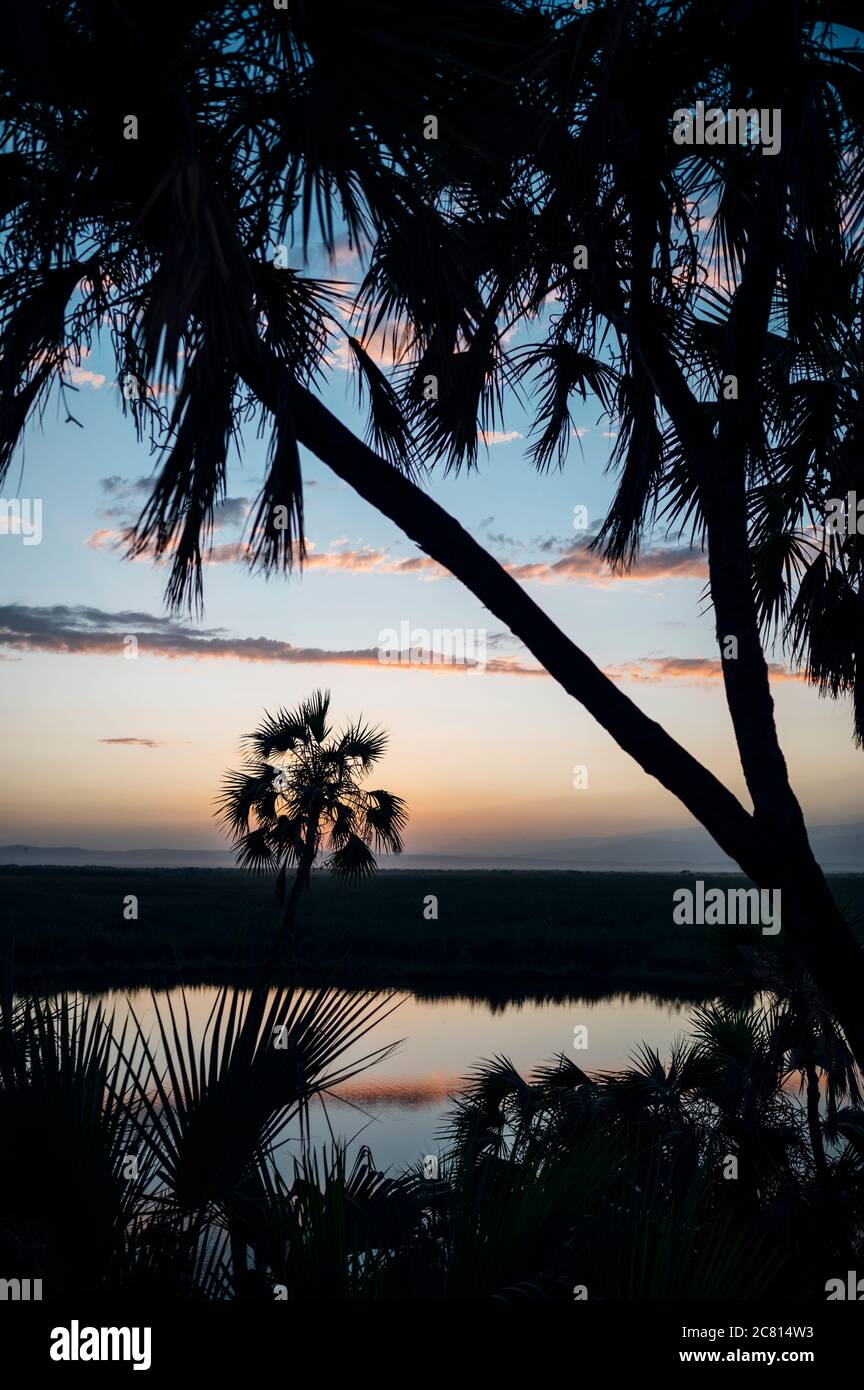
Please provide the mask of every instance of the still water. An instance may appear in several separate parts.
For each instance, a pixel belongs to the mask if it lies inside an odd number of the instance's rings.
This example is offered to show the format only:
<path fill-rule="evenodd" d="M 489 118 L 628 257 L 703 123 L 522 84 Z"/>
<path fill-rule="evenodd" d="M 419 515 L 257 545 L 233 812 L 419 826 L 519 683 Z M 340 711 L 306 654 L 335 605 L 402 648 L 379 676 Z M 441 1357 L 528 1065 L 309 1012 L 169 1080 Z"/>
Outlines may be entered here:
<path fill-rule="evenodd" d="M 399 1006 L 344 1058 L 348 1062 L 375 1049 L 396 1043 L 395 1049 L 381 1062 L 341 1087 L 338 1094 L 312 1106 L 311 1138 L 321 1144 L 332 1137 L 370 1146 L 378 1168 L 397 1170 L 443 1148 L 442 1134 L 451 1096 L 480 1061 L 505 1056 L 524 1076 L 563 1053 L 588 1072 L 619 1068 L 642 1041 L 667 1055 L 673 1038 L 686 1032 L 691 1006 L 649 998 L 570 999 L 551 1002 L 525 1001 L 498 1006 L 464 997 L 428 999 L 404 993 L 393 997 Z M 120 1026 L 130 1006 L 150 1039 L 156 1059 L 161 1060 L 153 999 L 147 990 L 102 995 L 100 1001 Z M 193 1038 L 199 1044 L 218 991 L 214 986 L 185 990 Z M 182 1018 L 183 1000 L 180 989 L 157 994 L 161 1010 L 169 998 Z M 297 1140 L 290 1139 L 283 1152 L 286 1158 L 297 1151 Z M 575 1049 L 574 1040 L 585 1040 L 588 1046 Z"/>

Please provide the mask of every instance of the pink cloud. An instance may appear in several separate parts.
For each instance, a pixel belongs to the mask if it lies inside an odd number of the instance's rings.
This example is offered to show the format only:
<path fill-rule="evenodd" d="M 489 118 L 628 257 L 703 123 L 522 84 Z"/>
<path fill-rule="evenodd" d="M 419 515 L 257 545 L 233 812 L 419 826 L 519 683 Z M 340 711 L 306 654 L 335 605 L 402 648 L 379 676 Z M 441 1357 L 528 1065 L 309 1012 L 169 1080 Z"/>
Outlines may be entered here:
<path fill-rule="evenodd" d="M 73 366 L 70 372 L 70 377 L 71 383 L 75 386 L 88 386 L 93 390 L 97 390 L 104 386 L 106 381 L 105 375 L 81 368 Z"/>
<path fill-rule="evenodd" d="M 21 605 L 0 606 L 0 647 L 20 651 L 68 655 L 124 657 L 130 638 L 136 639 L 138 657 L 160 657 L 173 660 L 229 660 L 245 662 L 355 666 L 371 667 L 392 672 L 463 673 L 477 669 L 478 661 L 472 658 L 443 660 L 433 652 L 403 653 L 403 660 L 381 659 L 378 647 L 331 649 L 299 646 L 270 637 L 239 637 L 223 629 L 201 629 L 174 619 L 138 612 L 113 613 L 81 606 L 28 607 Z M 481 667 L 488 674 L 527 676 L 547 675 L 541 668 L 523 665 L 516 657 L 488 658 Z"/>
<path fill-rule="evenodd" d="M 420 555 L 403 559 L 391 557 L 387 550 L 365 546 L 355 549 L 334 549 L 324 552 L 316 551 L 314 542 L 306 539 L 305 569 L 338 572 L 393 574 L 417 574 L 434 579 L 451 577 L 446 569 L 428 556 Z M 239 563 L 251 563 L 254 554 L 249 541 L 218 543 L 204 553 L 203 560 L 208 565 Z M 95 550 L 121 549 L 128 545 L 131 532 L 100 527 L 85 539 L 85 544 Z M 157 559 L 152 546 L 146 547 L 135 559 L 166 563 L 176 548 L 175 542 Z"/>
<path fill-rule="evenodd" d="M 513 440 L 524 438 L 520 432 L 513 430 L 504 432 L 493 430 L 486 431 L 478 429 L 478 437 L 488 446 L 511 443 Z"/>
<path fill-rule="evenodd" d="M 717 684 L 723 680 L 723 663 L 717 658 L 659 657 L 655 658 L 643 658 L 606 668 L 606 674 L 613 680 L 627 679 L 638 682 L 661 683 L 679 681 L 695 684 Z M 790 672 L 788 668 L 772 662 L 768 668 L 771 679 L 779 682 L 803 680 L 803 673 Z"/>
<path fill-rule="evenodd" d="M 338 649 L 303 647 L 269 637 L 240 637 L 220 628 L 198 628 L 171 618 L 140 612 L 111 612 L 80 606 L 29 607 L 15 604 L 0 607 L 0 648 L 13 651 L 123 658 L 125 644 L 134 636 L 142 656 L 184 660 L 228 660 L 262 663 L 370 666 L 390 671 L 442 674 L 471 671 L 477 664 L 472 660 L 435 661 L 412 659 L 381 661 L 378 648 Z M 715 687 L 722 678 L 722 663 L 716 658 L 666 657 L 641 657 L 604 669 L 611 680 L 661 684 L 677 682 Z M 486 658 L 483 668 L 487 674 L 547 678 L 545 669 L 512 656 Z M 773 663 L 768 670 L 773 681 L 802 681 L 805 676 Z M 146 743 L 130 738 L 102 740 L 115 743 Z"/>
<path fill-rule="evenodd" d="M 579 541 L 554 560 L 505 564 L 504 568 L 518 581 L 549 583 L 586 583 L 595 587 L 607 587 L 617 582 L 639 582 L 687 579 L 705 580 L 708 574 L 707 561 L 702 551 L 678 546 L 659 547 L 642 552 L 633 568 L 616 575 L 602 557 L 590 549 L 587 541 Z M 431 581 L 452 578 L 448 570 L 429 556 L 421 554 L 405 558 L 393 557 L 386 549 L 367 546 L 355 548 L 332 548 L 323 552 L 316 550 L 315 543 L 306 539 L 306 570 L 387 575 L 418 575 Z M 250 541 L 244 540 L 213 545 L 203 556 L 206 565 L 251 563 L 253 556 Z M 96 550 L 124 548 L 129 542 L 129 531 L 100 528 L 86 538 L 85 544 Z M 157 561 L 150 546 L 135 558 L 165 564 L 177 546 L 172 544 Z"/>
<path fill-rule="evenodd" d="M 643 552 L 633 568 L 616 575 L 601 556 L 588 548 L 588 543 L 579 541 L 554 562 L 530 562 L 505 566 L 512 576 L 522 581 L 557 582 L 586 582 L 604 587 L 617 581 L 656 581 L 666 579 L 707 579 L 707 560 L 701 551 L 679 547 L 657 548 Z"/>

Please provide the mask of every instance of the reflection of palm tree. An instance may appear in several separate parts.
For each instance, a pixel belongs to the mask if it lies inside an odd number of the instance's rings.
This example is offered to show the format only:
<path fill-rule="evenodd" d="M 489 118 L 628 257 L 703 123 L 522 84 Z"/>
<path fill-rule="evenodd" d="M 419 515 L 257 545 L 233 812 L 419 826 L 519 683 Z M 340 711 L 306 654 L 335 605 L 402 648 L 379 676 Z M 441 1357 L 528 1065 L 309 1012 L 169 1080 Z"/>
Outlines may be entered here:
<path fill-rule="evenodd" d="M 379 760 L 387 746 L 387 734 L 358 720 L 334 736 L 328 720 L 330 693 L 318 690 L 294 711 L 268 715 L 244 741 L 251 753 L 242 771 L 226 774 L 218 817 L 231 833 L 239 866 L 257 871 L 276 871 L 277 899 L 282 905 L 282 921 L 292 940 L 300 894 L 310 886 L 311 872 L 318 854 L 327 849 L 326 867 L 336 876 L 355 881 L 372 874 L 378 866 L 372 849 L 397 854 L 403 852 L 402 833 L 408 817 L 405 801 L 382 789 L 364 790 L 360 781 Z M 289 894 L 285 892 L 288 867 L 297 869 Z"/>

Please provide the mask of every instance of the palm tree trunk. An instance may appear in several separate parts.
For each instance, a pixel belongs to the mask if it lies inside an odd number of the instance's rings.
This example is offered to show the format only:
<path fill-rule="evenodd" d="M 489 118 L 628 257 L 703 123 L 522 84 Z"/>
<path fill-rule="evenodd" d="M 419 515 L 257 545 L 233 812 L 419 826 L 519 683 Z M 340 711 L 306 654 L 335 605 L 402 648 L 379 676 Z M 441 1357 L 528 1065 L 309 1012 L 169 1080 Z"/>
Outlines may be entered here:
<path fill-rule="evenodd" d="M 281 919 L 280 942 L 287 943 L 289 960 L 293 966 L 297 963 L 296 920 L 299 901 L 304 888 L 302 869 L 298 867 L 289 893 L 286 898 Z"/>
<path fill-rule="evenodd" d="M 828 1167 L 823 1145 L 820 1118 L 820 1091 L 818 1073 L 812 1062 L 808 1061 L 806 1065 L 807 1099 L 807 1117 L 808 1129 L 817 1177 L 820 1187 L 824 1188 L 828 1173 Z"/>
<path fill-rule="evenodd" d="M 583 705 L 644 770 L 674 794 L 709 831 L 717 842 L 756 882 L 765 866 L 753 820 L 733 794 L 659 725 L 640 710 L 541 609 L 495 559 L 434 500 L 352 434 L 311 392 L 286 377 L 278 363 L 257 364 L 255 369 L 244 366 L 243 376 L 268 409 L 277 409 L 282 393 L 288 391 L 294 427 L 301 442 L 376 508 L 389 517 L 428 554 L 463 582 L 490 611 L 503 621 L 554 678 Z"/>
<path fill-rule="evenodd" d="M 280 926 L 274 937 L 272 947 L 263 965 L 258 987 L 259 993 L 270 987 L 284 948 L 287 943 L 289 960 L 292 966 L 297 963 L 296 919 L 301 896 L 309 884 L 314 856 L 314 834 L 312 840 L 313 849 L 311 855 L 304 846 L 289 892 L 285 898 L 280 917 Z"/>
<path fill-rule="evenodd" d="M 783 889 L 783 926 L 841 1025 L 860 1066 L 864 1066 L 864 956 L 838 908 L 811 851 L 801 815 L 797 834 L 790 819 L 750 815 L 728 788 L 622 692 L 545 614 L 519 584 L 434 500 L 350 432 L 310 391 L 289 377 L 282 366 L 263 350 L 253 363 L 244 361 L 241 373 L 263 404 L 275 413 L 288 400 L 298 440 L 467 587 L 519 639 L 556 681 L 586 708 L 640 767 L 676 796 L 722 848 L 759 887 Z M 726 590 L 721 578 L 717 591 L 722 605 Z"/>
<path fill-rule="evenodd" d="M 738 289 L 728 325 L 723 373 L 731 373 L 739 383 L 739 399 L 724 403 L 718 439 L 661 335 L 653 306 L 639 306 L 627 317 L 626 330 L 683 444 L 700 483 L 700 497 L 707 527 L 710 585 L 719 646 L 731 635 L 737 641 L 736 655 L 722 662 L 725 692 L 745 778 L 754 806 L 753 823 L 771 879 L 759 885 L 781 889 L 784 929 L 841 1025 L 860 1066 L 864 1066 L 864 953 L 839 909 L 811 848 L 803 813 L 793 790 L 777 732 L 767 664 L 764 656 L 752 579 L 746 500 L 745 443 L 753 413 L 759 411 L 759 367 L 770 314 L 784 206 L 777 190 L 778 170 L 765 171 L 758 203 L 754 210 L 747 268 Z"/>
<path fill-rule="evenodd" d="M 291 889 L 286 898 L 282 914 L 282 929 L 288 932 L 292 932 L 294 928 L 299 900 L 304 887 L 300 868 L 295 874 Z"/>
<path fill-rule="evenodd" d="M 759 885 L 781 889 L 784 928 L 842 1026 L 860 1065 L 864 1065 L 864 956 L 852 931 L 839 910 L 810 845 L 803 813 L 793 790 L 777 732 L 769 675 L 762 647 L 751 576 L 743 472 L 735 483 L 735 470 L 709 433 L 679 371 L 648 325 L 634 332 L 662 400 L 702 477 L 701 492 L 708 533 L 710 583 L 719 643 L 730 634 L 737 639 L 737 657 L 722 662 L 725 691 L 743 769 L 754 806 L 751 827 L 760 847 L 762 877 L 751 872 L 737 855 L 732 855 Z"/>
<path fill-rule="evenodd" d="M 279 937 L 283 941 L 288 941 L 288 954 L 291 965 L 297 965 L 297 937 L 296 933 L 297 915 L 297 907 L 300 901 L 300 895 L 303 890 L 299 869 L 298 869 L 282 910 L 282 928 Z"/>
<path fill-rule="evenodd" d="M 297 955 L 297 943 L 296 920 L 301 894 L 309 888 L 312 866 L 315 855 L 316 827 L 310 824 L 307 828 L 306 841 L 290 891 L 286 898 L 281 919 L 283 938 L 287 939 L 289 947 L 289 955 L 292 963 L 296 963 Z"/>

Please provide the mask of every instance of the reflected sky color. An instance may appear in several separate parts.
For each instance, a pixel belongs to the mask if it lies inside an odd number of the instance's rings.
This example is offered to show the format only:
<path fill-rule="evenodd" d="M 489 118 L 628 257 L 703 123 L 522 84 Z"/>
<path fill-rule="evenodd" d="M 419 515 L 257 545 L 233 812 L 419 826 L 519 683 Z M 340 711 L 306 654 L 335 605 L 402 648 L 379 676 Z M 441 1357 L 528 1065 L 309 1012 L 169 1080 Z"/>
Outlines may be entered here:
<path fill-rule="evenodd" d="M 479 1062 L 504 1055 L 525 1075 L 563 1053 L 589 1073 L 624 1066 L 630 1053 L 643 1041 L 666 1055 L 673 1038 L 686 1032 L 690 1006 L 621 997 L 599 1001 L 525 1002 L 493 1010 L 488 1005 L 459 997 L 434 1001 L 402 995 L 399 1007 L 372 1030 L 364 1041 L 345 1057 L 346 1064 L 376 1048 L 400 1044 L 386 1059 L 339 1089 L 341 1099 L 334 1095 L 311 1110 L 312 1141 L 321 1145 L 332 1137 L 369 1145 L 379 1167 L 413 1165 L 426 1152 L 436 1153 L 443 1149 L 442 1128 L 451 1096 Z M 158 1063 L 162 1058 L 151 995 L 144 991 L 103 995 L 101 1001 L 121 1029 L 130 1005 L 147 1035 Z M 186 997 L 195 1044 L 199 1044 L 217 992 L 214 988 L 188 989 Z M 587 1027 L 587 1048 L 574 1050 L 574 1027 Z M 167 995 L 182 1014 L 182 993 L 176 989 Z M 283 1163 L 298 1147 L 295 1139 L 283 1148 Z"/>

